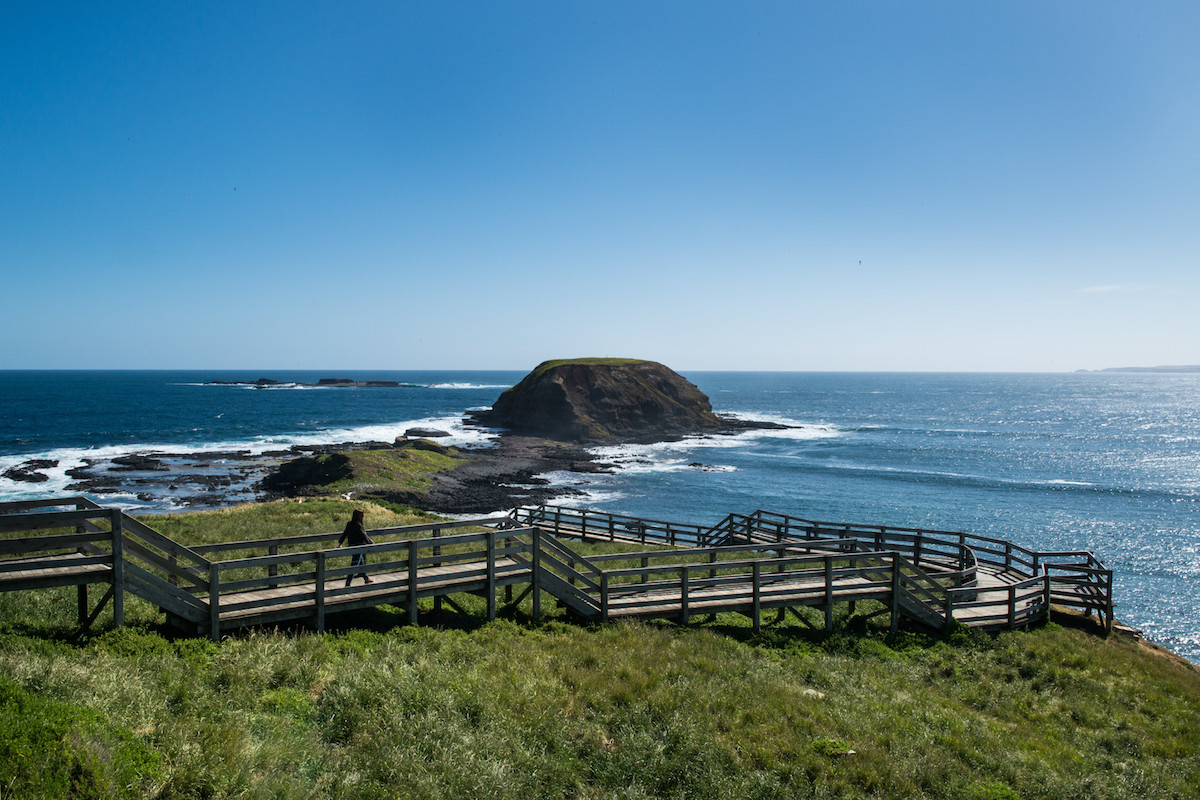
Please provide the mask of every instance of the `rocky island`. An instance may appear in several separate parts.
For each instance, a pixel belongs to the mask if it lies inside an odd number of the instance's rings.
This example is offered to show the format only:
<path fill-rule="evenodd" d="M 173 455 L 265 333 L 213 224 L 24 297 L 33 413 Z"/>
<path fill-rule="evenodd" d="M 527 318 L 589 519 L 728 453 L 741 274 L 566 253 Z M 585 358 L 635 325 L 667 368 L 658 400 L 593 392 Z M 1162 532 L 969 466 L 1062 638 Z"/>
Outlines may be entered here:
<path fill-rule="evenodd" d="M 651 361 L 609 358 L 545 361 L 516 385 L 505 391 L 490 410 L 477 414 L 476 419 L 484 425 L 506 428 L 514 433 L 575 442 L 649 442 L 720 430 L 728 425 L 713 412 L 709 399 L 695 386 L 664 365 Z"/>

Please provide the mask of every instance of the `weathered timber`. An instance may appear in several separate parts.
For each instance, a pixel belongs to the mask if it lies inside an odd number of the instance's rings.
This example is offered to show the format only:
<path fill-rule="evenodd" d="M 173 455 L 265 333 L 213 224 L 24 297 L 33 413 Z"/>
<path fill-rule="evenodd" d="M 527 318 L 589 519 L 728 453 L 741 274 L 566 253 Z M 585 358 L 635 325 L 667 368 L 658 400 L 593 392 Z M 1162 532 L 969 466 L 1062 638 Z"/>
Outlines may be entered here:
<path fill-rule="evenodd" d="M 336 541 L 336 533 L 185 547 L 115 509 L 104 509 L 79 498 L 0 507 L 5 533 L 74 528 L 75 533 L 0 538 L 0 591 L 78 585 L 80 626 L 91 625 L 105 603 L 111 602 L 116 625 L 122 623 L 125 590 L 163 608 L 172 624 L 219 639 L 224 632 L 245 626 L 299 622 L 324 631 L 328 614 L 391 604 L 405 606 L 409 623 L 420 622 L 420 600 L 432 597 L 439 612 L 443 600 L 461 613 L 451 595 L 470 593 L 484 597 L 489 620 L 497 614 L 497 591 L 503 589 L 510 606 L 532 596 L 533 617 L 540 618 L 542 590 L 582 619 L 671 618 L 687 625 L 694 616 L 730 612 L 747 615 L 757 630 L 764 608 L 793 613 L 805 606 L 821 609 L 826 630 L 832 629 L 835 604 L 871 599 L 882 603 L 894 629 L 904 618 L 936 629 L 955 621 L 982 627 L 1018 627 L 1043 619 L 1052 603 L 1097 611 L 1112 625 L 1112 572 L 1087 552 L 1034 552 L 1001 540 L 962 533 L 808 521 L 762 511 L 729 517 L 711 528 L 564 508 L 521 508 L 506 516 L 372 530 L 375 544 L 355 547 L 303 549 Z M 583 556 L 557 537 L 618 542 L 642 547 L 635 552 Z M 109 589 L 95 611 L 87 615 L 86 584 L 109 583 Z M 373 583 L 347 587 L 341 582 L 365 571 Z M 445 536 L 444 530 L 469 527 L 477 530 Z M 367 566 L 351 565 L 352 556 L 367 556 Z M 45 510 L 75 504 L 73 511 Z M 515 601 L 513 587 L 524 587 Z"/>

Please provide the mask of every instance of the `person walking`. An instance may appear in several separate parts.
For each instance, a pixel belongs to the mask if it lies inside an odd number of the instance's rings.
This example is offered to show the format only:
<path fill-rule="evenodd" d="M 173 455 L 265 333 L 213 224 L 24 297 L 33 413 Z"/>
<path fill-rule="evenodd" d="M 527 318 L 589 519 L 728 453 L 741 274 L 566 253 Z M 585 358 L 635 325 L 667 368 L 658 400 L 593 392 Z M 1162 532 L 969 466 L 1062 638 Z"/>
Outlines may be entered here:
<path fill-rule="evenodd" d="M 374 544 L 374 542 L 366 532 L 364 524 L 364 511 L 360 509 L 355 509 L 341 536 L 338 541 L 338 547 L 344 542 L 351 547 Z M 351 567 L 366 567 L 366 557 L 364 553 L 359 553 L 352 556 Z M 358 573 L 353 573 L 347 577 L 345 585 L 349 587 L 354 577 L 361 575 L 367 585 L 374 582 L 365 571 Z"/>

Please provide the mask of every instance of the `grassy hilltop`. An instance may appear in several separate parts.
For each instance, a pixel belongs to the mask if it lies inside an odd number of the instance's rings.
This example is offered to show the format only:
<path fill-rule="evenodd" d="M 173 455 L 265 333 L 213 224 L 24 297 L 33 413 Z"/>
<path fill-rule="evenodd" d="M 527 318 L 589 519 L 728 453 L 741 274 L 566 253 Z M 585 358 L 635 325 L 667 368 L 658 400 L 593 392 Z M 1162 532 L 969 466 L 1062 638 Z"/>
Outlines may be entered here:
<path fill-rule="evenodd" d="M 387 607 L 338 621 L 325 636 L 299 631 L 241 633 L 220 643 L 164 636 L 158 611 L 131 599 L 125 630 L 101 619 L 92 635 L 73 640 L 74 589 L 0 595 L 0 799 L 80 797 L 163 798 L 860 798 L 1179 798 L 1200 796 L 1200 672 L 1128 636 L 1103 637 L 1062 620 L 1031 631 L 988 635 L 961 629 L 939 638 L 908 631 L 893 635 L 842 611 L 833 634 L 813 632 L 792 619 L 756 634 L 735 615 L 684 628 L 666 624 L 575 625 L 549 607 L 549 619 L 535 626 L 524 609 L 486 624 L 480 600 L 463 601 L 475 617 L 422 615 L 422 627 L 407 627 L 403 611 Z M 333 501 L 275 503 L 147 520 L 164 533 L 192 543 L 339 530 L 353 504 Z M 423 515 L 394 505 L 367 504 L 369 528 L 419 521 Z"/>

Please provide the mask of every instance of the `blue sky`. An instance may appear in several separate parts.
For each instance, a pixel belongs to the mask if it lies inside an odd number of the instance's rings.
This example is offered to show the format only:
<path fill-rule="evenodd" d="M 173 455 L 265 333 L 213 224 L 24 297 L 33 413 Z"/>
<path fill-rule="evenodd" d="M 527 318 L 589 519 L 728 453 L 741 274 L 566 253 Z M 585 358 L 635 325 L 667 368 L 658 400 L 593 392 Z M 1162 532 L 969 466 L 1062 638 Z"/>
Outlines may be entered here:
<path fill-rule="evenodd" d="M 1190 2 L 603 2 L 396 2 L 372 3 L 122 3 L 119 15 L 104 4 L 32 3 L 4 10 L 0 27 L 0 262 L 5 290 L 0 368 L 525 369 L 549 357 L 627 356 L 657 359 L 677 369 L 1064 371 L 1115 366 L 1200 363 L 1200 5 Z"/>

